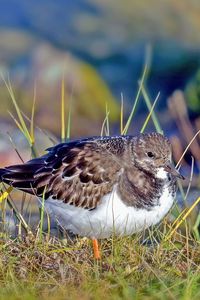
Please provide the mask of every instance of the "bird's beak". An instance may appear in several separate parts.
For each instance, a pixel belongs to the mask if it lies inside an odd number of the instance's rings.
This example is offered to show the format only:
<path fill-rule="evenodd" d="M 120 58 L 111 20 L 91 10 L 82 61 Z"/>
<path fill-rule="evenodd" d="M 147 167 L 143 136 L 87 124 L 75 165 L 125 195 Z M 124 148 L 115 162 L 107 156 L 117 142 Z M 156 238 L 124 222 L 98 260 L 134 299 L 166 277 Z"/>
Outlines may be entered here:
<path fill-rule="evenodd" d="M 169 165 L 164 166 L 164 170 L 169 173 L 176 177 L 181 179 L 185 179 L 184 176 L 181 175 L 178 170 L 176 170 L 171 164 L 167 164 Z"/>

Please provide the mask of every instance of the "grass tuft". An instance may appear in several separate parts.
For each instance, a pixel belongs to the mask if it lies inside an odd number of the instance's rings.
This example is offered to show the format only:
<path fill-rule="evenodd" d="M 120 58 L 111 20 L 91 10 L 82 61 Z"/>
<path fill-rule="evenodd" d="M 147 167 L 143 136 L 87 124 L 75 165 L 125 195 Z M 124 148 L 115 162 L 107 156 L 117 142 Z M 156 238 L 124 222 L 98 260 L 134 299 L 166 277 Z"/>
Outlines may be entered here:
<path fill-rule="evenodd" d="M 6 217 L 6 205 L 8 204 L 17 220 L 18 234 L 15 238 L 11 238 L 6 230 L 1 232 L 0 245 L 0 299 L 17 299 L 31 300 L 42 299 L 47 300 L 56 299 L 60 300 L 69 299 L 146 299 L 191 299 L 196 300 L 200 298 L 200 238 L 199 234 L 200 214 L 198 214 L 192 225 L 188 221 L 200 201 L 200 197 L 190 206 L 185 207 L 182 211 L 176 205 L 176 214 L 172 215 L 175 221 L 171 222 L 166 217 L 159 226 L 150 229 L 146 232 L 127 237 L 119 238 L 114 236 L 110 239 L 100 241 L 102 257 L 100 261 L 94 261 L 90 240 L 84 238 L 64 239 L 58 239 L 50 235 L 50 223 L 49 216 L 47 216 L 48 232 L 44 234 L 43 227 L 45 211 L 44 204 L 44 191 L 41 203 L 40 221 L 36 230 L 33 233 L 11 197 L 12 187 L 5 190 L 3 186 L 0 198 L 2 213 Z M 144 85 L 149 67 L 146 62 L 137 94 L 130 114 L 124 127 L 124 100 L 121 94 L 120 130 L 123 135 L 127 133 L 134 116 L 141 93 L 149 111 L 140 132 L 144 132 L 151 117 L 157 132 L 163 133 L 161 126 L 155 112 L 155 106 L 159 97 L 159 93 L 152 105 Z M 17 114 L 17 118 L 10 114 L 16 125 L 28 141 L 32 155 L 36 155 L 33 150 L 37 142 L 34 135 L 34 121 L 36 97 L 36 86 L 34 90 L 33 102 L 30 120 L 25 116 L 16 102 L 10 82 L 4 80 Z M 72 92 L 68 105 L 68 117 L 66 118 L 65 92 L 64 75 L 61 84 L 61 140 L 65 141 L 70 138 L 71 132 Z M 101 130 L 101 135 L 109 135 L 110 131 L 109 116 L 110 112 L 106 104 L 105 115 Z M 194 166 L 194 159 L 192 159 L 191 174 L 188 188 L 185 194 L 182 186 L 179 187 L 183 192 L 183 199 L 187 204 L 187 199 L 190 189 Z M 176 167 L 178 167 L 189 146 L 188 144 Z M 26 124 L 27 119 L 31 125 L 29 130 Z M 199 135 L 198 131 L 190 143 Z"/>

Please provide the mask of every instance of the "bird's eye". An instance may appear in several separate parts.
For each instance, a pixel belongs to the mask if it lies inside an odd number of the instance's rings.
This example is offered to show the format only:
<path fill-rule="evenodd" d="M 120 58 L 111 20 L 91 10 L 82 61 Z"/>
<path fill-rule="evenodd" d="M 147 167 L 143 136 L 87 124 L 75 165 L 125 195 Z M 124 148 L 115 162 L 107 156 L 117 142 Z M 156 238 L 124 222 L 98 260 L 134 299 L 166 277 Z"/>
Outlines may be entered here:
<path fill-rule="evenodd" d="M 147 153 L 148 157 L 153 158 L 154 158 L 154 154 L 150 151 L 148 152 Z"/>

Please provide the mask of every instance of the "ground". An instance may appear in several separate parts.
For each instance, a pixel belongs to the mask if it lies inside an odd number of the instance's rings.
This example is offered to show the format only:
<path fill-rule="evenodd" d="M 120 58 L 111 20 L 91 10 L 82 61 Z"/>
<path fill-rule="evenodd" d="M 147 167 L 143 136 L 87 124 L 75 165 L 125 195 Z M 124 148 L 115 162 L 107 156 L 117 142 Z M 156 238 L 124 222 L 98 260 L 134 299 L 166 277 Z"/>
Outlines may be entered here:
<path fill-rule="evenodd" d="M 148 238 L 146 243 L 142 243 L 143 239 L 142 235 L 123 238 L 113 238 L 101 241 L 101 260 L 95 261 L 93 257 L 91 240 L 78 238 L 73 241 L 59 240 L 45 236 L 28 236 L 12 240 L 7 237 L 2 237 L 0 245 L 1 250 L 0 257 L 0 299 L 22 299 L 26 300 L 47 299 L 113 299 L 200 299 L 200 244 L 187 234 L 175 233 L 172 238 L 166 240 L 166 236 L 162 233 L 157 231 Z"/>

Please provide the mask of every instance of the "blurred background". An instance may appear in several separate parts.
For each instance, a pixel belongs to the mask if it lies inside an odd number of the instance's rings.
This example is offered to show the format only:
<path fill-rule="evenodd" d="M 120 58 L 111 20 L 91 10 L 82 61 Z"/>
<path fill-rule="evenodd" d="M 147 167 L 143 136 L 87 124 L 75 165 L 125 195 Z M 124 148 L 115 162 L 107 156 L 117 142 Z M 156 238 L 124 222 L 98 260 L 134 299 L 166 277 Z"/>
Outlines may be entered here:
<path fill-rule="evenodd" d="M 154 100 L 159 91 L 159 100 L 155 109 L 162 127 L 171 140 L 174 146 L 174 157 L 177 162 L 186 146 L 200 127 L 200 2 L 196 0 L 185 0 L 167 1 L 151 0 L 151 6 L 144 0 L 126 0 L 122 1 L 110 0 L 42 0 L 38 1 L 28 0 L 0 0 L 0 71 L 6 79 L 9 75 L 16 99 L 21 109 L 27 116 L 31 115 L 34 91 L 34 86 L 36 91 L 35 124 L 43 130 L 59 139 L 60 135 L 60 113 L 61 83 L 63 76 L 65 81 L 65 95 L 67 107 L 71 100 L 72 114 L 72 122 L 71 133 L 72 137 L 99 135 L 106 112 L 106 102 L 109 112 L 109 117 L 113 134 L 119 133 L 120 100 L 123 95 L 126 117 L 130 113 L 138 88 L 138 81 L 141 77 L 146 57 L 147 48 L 151 50 L 150 67 L 145 85 L 150 99 Z M 6 165 L 12 163 L 19 162 L 19 158 L 13 148 L 9 135 L 17 146 L 23 158 L 30 158 L 30 152 L 26 141 L 22 136 L 8 112 L 15 113 L 14 107 L 4 82 L 0 78 L 0 165 Z M 148 112 L 146 105 L 141 96 L 129 133 L 134 134 L 139 132 Z M 189 173 L 191 162 L 191 154 L 195 159 L 195 172 L 198 173 L 200 159 L 199 136 L 190 148 L 182 163 Z M 38 143 L 43 150 L 50 142 L 39 129 L 37 135 Z M 150 121 L 147 130 L 154 130 L 153 125 Z"/>

